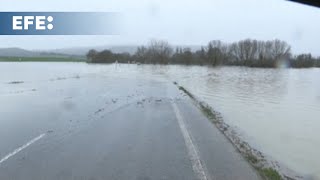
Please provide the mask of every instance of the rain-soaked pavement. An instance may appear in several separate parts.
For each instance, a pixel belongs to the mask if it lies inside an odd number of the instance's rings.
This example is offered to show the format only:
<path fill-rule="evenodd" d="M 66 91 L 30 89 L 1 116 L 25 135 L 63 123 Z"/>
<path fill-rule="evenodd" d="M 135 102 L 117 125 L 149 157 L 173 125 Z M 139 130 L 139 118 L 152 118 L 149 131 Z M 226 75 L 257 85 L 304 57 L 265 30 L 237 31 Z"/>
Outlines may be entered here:
<path fill-rule="evenodd" d="M 19 81 L 0 85 L 5 87 L 0 94 L 0 179 L 24 180 L 28 179 L 37 180 L 81 179 L 85 180 L 126 179 L 139 179 L 143 180 L 160 179 L 179 179 L 183 180 L 192 179 L 206 180 L 215 179 L 260 179 L 256 172 L 244 159 L 229 142 L 206 118 L 191 102 L 171 81 L 146 79 L 137 77 L 119 78 L 89 74 L 85 76 L 73 76 L 43 80 L 37 83 Z"/>

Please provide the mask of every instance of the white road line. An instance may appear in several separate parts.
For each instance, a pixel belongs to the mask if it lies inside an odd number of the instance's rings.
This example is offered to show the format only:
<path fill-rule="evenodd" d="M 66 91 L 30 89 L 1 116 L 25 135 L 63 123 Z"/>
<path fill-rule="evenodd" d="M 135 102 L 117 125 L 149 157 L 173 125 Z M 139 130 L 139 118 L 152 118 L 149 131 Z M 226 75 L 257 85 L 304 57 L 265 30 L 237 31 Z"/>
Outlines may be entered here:
<path fill-rule="evenodd" d="M 193 142 L 187 129 L 185 123 L 177 106 L 176 103 L 172 102 L 173 109 L 175 113 L 178 123 L 184 139 L 188 151 L 189 157 L 190 159 L 192 164 L 193 170 L 196 174 L 199 180 L 209 180 L 209 179 L 205 172 L 199 156 L 196 147 Z"/>
<path fill-rule="evenodd" d="M 10 158 L 11 157 L 15 155 L 21 151 L 34 143 L 42 138 L 47 134 L 44 133 L 40 135 L 31 140 L 22 146 L 21 146 L 10 153 L 4 157 L 0 160 L 0 165 Z"/>

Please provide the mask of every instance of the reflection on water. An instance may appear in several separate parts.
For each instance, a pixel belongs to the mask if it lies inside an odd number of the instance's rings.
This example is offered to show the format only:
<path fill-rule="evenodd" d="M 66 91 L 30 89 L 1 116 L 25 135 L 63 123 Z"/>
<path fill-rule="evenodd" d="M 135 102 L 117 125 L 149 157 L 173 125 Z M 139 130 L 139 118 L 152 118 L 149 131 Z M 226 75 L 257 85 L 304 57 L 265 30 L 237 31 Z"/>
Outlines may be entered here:
<path fill-rule="evenodd" d="M 115 65 L 90 65 L 83 63 L 0 63 L 0 96 L 10 91 L 10 87 L 26 89 L 36 88 L 35 84 L 57 78 L 66 78 L 78 76 L 83 77 L 95 76 L 121 79 L 122 78 L 148 78 L 160 81 L 176 81 L 185 87 L 199 98 L 209 104 L 216 110 L 221 112 L 225 121 L 239 130 L 243 137 L 260 150 L 299 172 L 314 175 L 320 178 L 320 160 L 318 152 L 320 148 L 320 117 L 320 69 L 264 69 L 237 67 L 219 67 L 215 68 L 196 66 L 174 66 L 121 64 Z M 13 81 L 22 81 L 25 83 L 7 85 Z"/>

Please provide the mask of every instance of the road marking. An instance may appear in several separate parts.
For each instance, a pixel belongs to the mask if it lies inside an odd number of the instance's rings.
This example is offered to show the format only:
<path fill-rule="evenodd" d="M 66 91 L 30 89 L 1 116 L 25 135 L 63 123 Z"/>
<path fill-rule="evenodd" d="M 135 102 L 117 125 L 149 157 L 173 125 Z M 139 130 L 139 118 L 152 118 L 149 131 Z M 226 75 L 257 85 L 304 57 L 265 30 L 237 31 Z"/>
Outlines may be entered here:
<path fill-rule="evenodd" d="M 209 180 L 209 179 L 205 172 L 199 156 L 196 147 L 192 141 L 191 137 L 186 127 L 185 123 L 177 106 L 175 102 L 172 102 L 173 109 L 175 113 L 181 131 L 187 148 L 188 150 L 189 157 L 191 161 L 193 169 L 193 170 L 196 174 L 199 180 Z"/>
<path fill-rule="evenodd" d="M 0 160 L 0 165 L 10 158 L 11 157 L 15 155 L 21 151 L 34 143 L 42 138 L 47 134 L 44 133 L 40 135 L 31 140 L 22 146 L 21 146 L 10 153 L 4 157 Z"/>

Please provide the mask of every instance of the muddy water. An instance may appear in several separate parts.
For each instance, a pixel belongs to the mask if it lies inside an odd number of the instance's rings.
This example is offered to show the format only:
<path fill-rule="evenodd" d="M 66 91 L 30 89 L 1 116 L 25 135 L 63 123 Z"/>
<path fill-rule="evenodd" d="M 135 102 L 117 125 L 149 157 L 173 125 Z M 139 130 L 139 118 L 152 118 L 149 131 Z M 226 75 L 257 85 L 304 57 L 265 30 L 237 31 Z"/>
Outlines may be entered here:
<path fill-rule="evenodd" d="M 177 67 L 175 72 L 182 74 L 177 80 L 194 94 L 220 112 L 227 123 L 237 128 L 243 137 L 260 150 L 270 156 L 296 171 L 306 175 L 320 179 L 320 157 L 319 153 L 320 145 L 320 135 L 319 131 L 320 127 L 320 69 L 262 69 L 231 67 L 213 68 L 197 67 L 189 68 Z"/>
<path fill-rule="evenodd" d="M 78 79 L 97 77 L 102 81 L 105 77 L 111 79 L 131 78 L 136 80 L 144 78 L 162 81 L 176 81 L 185 87 L 199 98 L 209 104 L 216 110 L 222 113 L 224 120 L 238 130 L 241 136 L 263 152 L 297 172 L 320 179 L 320 157 L 319 153 L 320 145 L 320 69 L 264 69 L 233 67 L 224 67 L 214 68 L 195 66 L 165 66 L 114 64 L 110 65 L 90 65 L 83 63 L 0 63 L 0 98 L 5 99 L 9 96 L 14 96 L 18 94 L 26 94 L 48 87 L 42 82 L 47 82 L 73 78 Z M 0 106 L 6 106 L 2 102 Z"/>

